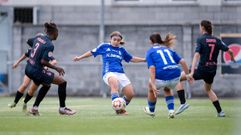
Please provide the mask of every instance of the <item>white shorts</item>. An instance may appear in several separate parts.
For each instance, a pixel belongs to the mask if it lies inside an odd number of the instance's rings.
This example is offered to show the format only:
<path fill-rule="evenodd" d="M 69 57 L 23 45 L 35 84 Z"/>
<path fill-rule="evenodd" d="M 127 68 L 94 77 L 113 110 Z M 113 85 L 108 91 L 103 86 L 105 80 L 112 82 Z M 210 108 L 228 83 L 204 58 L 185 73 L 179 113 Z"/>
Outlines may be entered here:
<path fill-rule="evenodd" d="M 103 77 L 104 82 L 109 86 L 109 85 L 108 81 L 109 77 L 116 77 L 118 79 L 119 83 L 119 87 L 121 90 L 126 86 L 132 83 L 130 81 L 124 73 L 111 72 L 107 72 L 109 73 L 106 73 Z"/>
<path fill-rule="evenodd" d="M 179 81 L 180 81 L 180 77 L 176 77 L 178 78 L 175 78 L 171 80 L 162 80 L 156 79 L 156 85 L 157 89 L 162 89 L 166 87 L 170 89 L 174 89 Z"/>

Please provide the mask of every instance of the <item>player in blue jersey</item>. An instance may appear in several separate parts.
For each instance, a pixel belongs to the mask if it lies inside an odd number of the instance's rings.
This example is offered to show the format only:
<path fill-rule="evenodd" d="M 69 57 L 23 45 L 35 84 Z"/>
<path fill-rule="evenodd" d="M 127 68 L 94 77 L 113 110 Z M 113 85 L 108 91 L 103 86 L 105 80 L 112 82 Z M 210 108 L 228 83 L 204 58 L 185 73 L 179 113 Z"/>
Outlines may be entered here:
<path fill-rule="evenodd" d="M 126 61 L 127 62 L 145 62 L 145 59 L 143 58 L 133 56 L 127 52 L 121 44 L 123 44 L 123 38 L 120 32 L 116 31 L 110 34 L 110 43 L 103 43 L 101 44 L 96 48 L 83 54 L 84 55 L 74 57 L 73 61 L 78 61 L 84 58 L 85 58 L 89 57 L 93 55 L 95 57 L 101 54 L 103 62 L 102 70 L 102 74 L 104 82 L 111 88 L 111 96 L 112 100 L 119 97 L 119 90 L 122 90 L 124 97 L 123 97 L 126 102 L 126 105 L 128 105 L 133 97 L 134 93 L 133 88 L 130 81 L 125 74 L 123 68 L 122 64 L 122 60 Z M 117 114 L 127 114 L 126 110 L 119 110 L 121 111 L 116 111 Z"/>
<path fill-rule="evenodd" d="M 27 62 L 27 65 L 25 69 L 25 73 L 34 83 L 37 86 L 41 84 L 42 86 L 40 89 L 32 108 L 30 109 L 29 113 L 35 115 L 39 115 L 38 107 L 40 103 L 43 99 L 47 93 L 49 89 L 51 84 L 57 84 L 58 86 L 59 103 L 60 103 L 59 113 L 65 115 L 72 115 L 76 113 L 77 112 L 66 107 L 65 103 L 66 97 L 66 90 L 67 82 L 61 76 L 65 73 L 63 69 L 63 68 L 53 65 L 52 66 L 49 62 L 53 54 L 54 48 L 52 41 L 57 39 L 58 35 L 58 31 L 57 26 L 55 23 L 46 23 L 44 24 L 45 28 L 45 31 L 46 35 L 40 35 L 30 39 L 27 41 L 31 44 L 33 44 L 29 58 Z M 55 70 L 60 74 L 58 75 L 54 74 L 53 72 L 49 71 L 44 68 L 45 66 L 51 68 Z"/>
<path fill-rule="evenodd" d="M 216 108 L 218 118 L 219 117 L 225 117 L 225 114 L 221 107 L 218 99 L 216 95 L 212 89 L 212 85 L 214 78 L 216 74 L 217 66 L 217 60 L 220 50 L 224 51 L 228 51 L 231 57 L 231 60 L 235 62 L 232 50 L 227 47 L 220 39 L 212 35 L 212 25 L 210 21 L 206 20 L 202 20 L 200 24 L 200 32 L 202 35 L 197 39 L 196 44 L 196 48 L 192 63 L 191 72 L 190 74 L 192 75 L 194 80 L 204 80 L 205 84 L 204 85 L 205 91 L 206 91 L 209 98 L 212 102 L 215 108 Z M 177 89 L 179 90 L 183 89 L 182 85 L 177 85 Z M 197 63 L 199 59 L 199 63 L 197 68 L 195 69 Z M 182 99 L 186 99 L 184 93 Z M 185 77 L 181 79 L 183 80 L 187 79 Z"/>
<path fill-rule="evenodd" d="M 22 84 L 19 87 L 15 96 L 14 102 L 8 105 L 11 109 L 12 108 L 16 107 L 17 104 L 20 99 L 23 95 L 25 91 L 29 85 L 31 81 L 31 79 L 26 75 L 24 75 Z M 30 86 L 30 88 L 25 97 L 24 100 L 23 109 L 22 107 L 23 112 L 26 112 L 27 108 L 27 102 L 32 98 L 35 91 L 37 90 L 38 86 L 36 86 L 33 82 Z M 21 56 L 13 65 L 12 67 L 13 69 L 17 68 L 20 63 L 25 59 L 29 57 L 31 49 L 32 48 L 29 48 L 26 53 Z M 50 63 L 53 65 L 56 65 L 57 63 L 57 62 L 53 56 Z M 33 46 L 29 44 L 31 47 Z"/>
<path fill-rule="evenodd" d="M 155 107 L 157 99 L 157 93 L 158 95 L 160 89 L 164 89 L 164 94 L 169 112 L 168 116 L 170 117 L 168 118 L 174 118 L 175 115 L 174 110 L 174 98 L 172 90 L 180 80 L 181 71 L 178 64 L 180 64 L 182 67 L 186 75 L 188 76 L 188 68 L 186 63 L 176 52 L 171 49 L 170 48 L 170 44 L 175 40 L 175 36 L 170 36 L 173 34 L 168 34 L 163 42 L 162 38 L 159 33 L 153 33 L 150 37 L 150 41 L 152 45 L 152 46 L 146 53 L 146 59 L 150 74 L 149 86 L 148 93 L 148 106 L 144 108 L 144 110 L 147 114 L 151 116 L 155 116 Z"/>

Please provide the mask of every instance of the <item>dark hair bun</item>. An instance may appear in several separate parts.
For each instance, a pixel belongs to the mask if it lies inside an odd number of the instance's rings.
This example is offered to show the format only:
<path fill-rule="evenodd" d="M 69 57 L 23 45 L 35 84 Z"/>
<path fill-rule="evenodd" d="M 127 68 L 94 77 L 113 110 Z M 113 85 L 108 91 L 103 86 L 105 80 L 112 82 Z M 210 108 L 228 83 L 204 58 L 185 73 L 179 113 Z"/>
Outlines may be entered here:
<path fill-rule="evenodd" d="M 46 29 L 47 33 L 50 33 L 55 32 L 59 29 L 57 29 L 57 25 L 55 23 L 51 22 L 46 22 L 45 21 L 44 26 Z"/>

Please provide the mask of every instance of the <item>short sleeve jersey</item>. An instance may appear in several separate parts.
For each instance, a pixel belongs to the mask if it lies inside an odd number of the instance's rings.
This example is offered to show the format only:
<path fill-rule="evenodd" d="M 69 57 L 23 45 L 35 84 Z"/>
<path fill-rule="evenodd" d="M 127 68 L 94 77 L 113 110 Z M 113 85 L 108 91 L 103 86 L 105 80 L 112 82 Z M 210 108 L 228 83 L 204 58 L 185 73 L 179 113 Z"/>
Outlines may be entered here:
<path fill-rule="evenodd" d="M 49 61 L 53 59 L 53 55 L 54 47 L 51 40 L 50 39 L 47 35 L 39 35 L 33 38 L 29 38 L 31 39 L 32 47 L 29 57 L 28 64 L 32 64 L 30 65 L 36 68 L 41 69 L 42 69 L 44 65 L 41 64 L 41 60 L 43 59 L 47 61 Z"/>
<path fill-rule="evenodd" d="M 102 73 L 103 77 L 107 72 L 113 72 L 124 73 L 122 62 L 122 60 L 129 62 L 132 58 L 133 56 L 126 51 L 123 47 L 114 47 L 109 43 L 105 43 L 101 44 L 96 48 L 91 51 L 92 55 L 95 57 L 101 54 L 103 63 L 102 68 Z"/>
<path fill-rule="evenodd" d="M 146 53 L 146 57 L 148 69 L 150 66 L 154 66 L 156 70 L 156 79 L 165 80 L 170 80 L 180 76 L 180 72 L 181 73 L 179 65 L 178 65 L 181 59 L 181 57 L 174 51 L 169 48 L 162 46 L 159 44 L 152 46 Z"/>
<path fill-rule="evenodd" d="M 201 68 L 207 68 L 212 70 L 216 70 L 217 68 L 217 60 L 219 53 L 220 50 L 224 51 L 228 51 L 229 48 L 227 47 L 225 43 L 224 43 L 219 39 L 213 36 L 208 34 L 205 34 L 203 35 L 197 39 L 196 43 L 196 47 L 195 52 L 198 52 L 200 55 L 200 59 L 198 67 Z"/>

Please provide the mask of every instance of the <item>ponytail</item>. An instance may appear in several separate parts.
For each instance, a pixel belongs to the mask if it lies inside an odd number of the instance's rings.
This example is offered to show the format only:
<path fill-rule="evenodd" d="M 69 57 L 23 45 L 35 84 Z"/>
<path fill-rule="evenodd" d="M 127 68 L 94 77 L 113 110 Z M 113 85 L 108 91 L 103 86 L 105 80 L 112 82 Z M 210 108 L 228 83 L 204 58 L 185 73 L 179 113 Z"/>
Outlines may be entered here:
<path fill-rule="evenodd" d="M 170 33 L 168 33 L 165 38 L 164 43 L 167 47 L 172 47 L 173 44 L 174 46 L 174 39 L 176 39 L 176 36 L 174 34 Z"/>
<path fill-rule="evenodd" d="M 176 37 L 174 34 L 170 33 L 167 34 L 164 41 L 162 39 L 160 35 L 160 33 L 156 32 L 152 34 L 151 33 L 150 39 L 153 44 L 158 43 L 158 44 L 162 44 L 168 47 L 171 47 L 169 46 L 173 45 L 173 39 L 177 38 Z"/>

